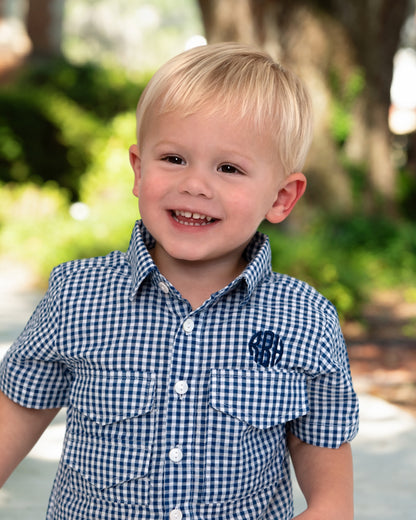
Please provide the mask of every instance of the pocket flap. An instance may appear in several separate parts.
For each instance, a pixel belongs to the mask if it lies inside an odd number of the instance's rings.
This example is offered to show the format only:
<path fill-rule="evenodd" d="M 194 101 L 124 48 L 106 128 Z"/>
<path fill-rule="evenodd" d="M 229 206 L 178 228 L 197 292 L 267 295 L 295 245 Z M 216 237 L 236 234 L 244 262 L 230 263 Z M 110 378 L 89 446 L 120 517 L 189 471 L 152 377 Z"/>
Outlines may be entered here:
<path fill-rule="evenodd" d="M 307 413 L 309 409 L 308 404 L 305 374 L 287 371 L 263 371 L 212 369 L 210 383 L 210 405 L 217 410 L 232 416 L 259 429 L 265 429 L 288 422 Z"/>
<path fill-rule="evenodd" d="M 71 389 L 70 402 L 79 412 L 101 425 L 105 425 L 117 422 L 148 413 L 153 408 L 155 388 L 155 374 L 143 372 L 121 372 L 113 371 L 109 372 L 83 371 L 77 374 Z"/>

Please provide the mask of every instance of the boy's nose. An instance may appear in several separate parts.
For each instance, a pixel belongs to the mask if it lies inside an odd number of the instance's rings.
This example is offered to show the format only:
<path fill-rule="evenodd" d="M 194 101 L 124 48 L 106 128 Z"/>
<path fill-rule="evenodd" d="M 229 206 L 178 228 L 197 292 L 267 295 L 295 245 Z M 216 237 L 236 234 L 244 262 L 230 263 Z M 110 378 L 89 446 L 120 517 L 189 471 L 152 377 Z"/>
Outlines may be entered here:
<path fill-rule="evenodd" d="M 209 173 L 204 170 L 200 168 L 190 168 L 185 172 L 184 172 L 179 184 L 179 191 L 182 193 L 186 193 L 195 197 L 202 197 L 211 198 L 213 193 L 212 186 L 210 181 L 210 177 Z"/>

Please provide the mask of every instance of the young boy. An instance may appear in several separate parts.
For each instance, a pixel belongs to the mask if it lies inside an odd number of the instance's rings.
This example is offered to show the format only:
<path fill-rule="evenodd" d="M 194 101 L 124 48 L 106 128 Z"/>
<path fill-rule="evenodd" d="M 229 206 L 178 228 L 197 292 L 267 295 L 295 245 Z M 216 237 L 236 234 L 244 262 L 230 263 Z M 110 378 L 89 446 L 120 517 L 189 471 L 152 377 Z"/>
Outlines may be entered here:
<path fill-rule="evenodd" d="M 51 520 L 106 519 L 280 520 L 293 518 L 289 453 L 308 506 L 298 519 L 353 519 L 351 440 L 357 432 L 358 403 L 352 387 L 346 351 L 335 310 L 328 301 L 305 283 L 271 271 L 269 239 L 255 231 L 263 220 L 276 224 L 285 220 L 303 193 L 307 182 L 301 171 L 310 140 L 311 112 L 309 97 L 299 80 L 262 53 L 238 44 L 222 44 L 196 48 L 172 59 L 156 73 L 141 98 L 137 112 L 137 144 L 130 147 L 130 159 L 134 174 L 134 195 L 138 197 L 141 219 L 135 226 L 128 252 L 63 264 L 52 272 L 49 290 L 0 367 L 0 480 L 4 481 L 61 407 L 67 406 L 67 427 L 62 458 L 52 491 L 47 518 Z"/>

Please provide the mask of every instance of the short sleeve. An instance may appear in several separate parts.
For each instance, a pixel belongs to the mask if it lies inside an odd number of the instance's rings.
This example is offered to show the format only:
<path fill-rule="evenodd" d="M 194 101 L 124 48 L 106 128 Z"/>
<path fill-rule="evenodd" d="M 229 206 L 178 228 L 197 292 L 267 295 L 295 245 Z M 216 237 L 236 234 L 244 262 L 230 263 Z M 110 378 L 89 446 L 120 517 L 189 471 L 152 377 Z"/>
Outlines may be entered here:
<path fill-rule="evenodd" d="M 337 318 L 329 320 L 326 332 L 321 343 L 319 365 L 319 373 L 307 376 L 307 395 L 309 412 L 305 415 L 288 424 L 291 432 L 304 442 L 318 446 L 332 448 L 337 448 L 342 444 L 350 441 L 358 434 L 359 418 L 359 407 L 358 398 L 353 387 L 345 342 Z"/>
<path fill-rule="evenodd" d="M 51 273 L 48 291 L 38 305 L 21 334 L 7 352 L 0 366 L 0 389 L 13 401 L 25 407 L 38 409 L 57 408 L 67 405 L 71 375 L 56 348 L 56 340 L 59 333 L 60 313 L 60 298 L 59 267 Z"/>

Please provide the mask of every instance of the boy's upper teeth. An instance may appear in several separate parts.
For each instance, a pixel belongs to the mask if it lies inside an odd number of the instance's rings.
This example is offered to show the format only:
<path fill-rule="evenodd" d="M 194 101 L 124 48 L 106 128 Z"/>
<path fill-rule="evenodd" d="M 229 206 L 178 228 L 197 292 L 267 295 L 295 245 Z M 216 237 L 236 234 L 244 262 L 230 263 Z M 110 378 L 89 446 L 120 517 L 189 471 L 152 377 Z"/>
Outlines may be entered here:
<path fill-rule="evenodd" d="M 175 211 L 175 214 L 178 216 L 182 216 L 186 218 L 190 218 L 197 219 L 195 220 L 201 219 L 209 221 L 213 218 L 202 214 L 189 212 L 190 211 Z"/>

